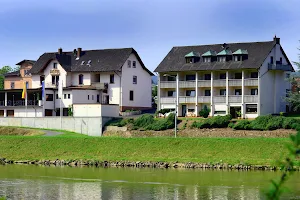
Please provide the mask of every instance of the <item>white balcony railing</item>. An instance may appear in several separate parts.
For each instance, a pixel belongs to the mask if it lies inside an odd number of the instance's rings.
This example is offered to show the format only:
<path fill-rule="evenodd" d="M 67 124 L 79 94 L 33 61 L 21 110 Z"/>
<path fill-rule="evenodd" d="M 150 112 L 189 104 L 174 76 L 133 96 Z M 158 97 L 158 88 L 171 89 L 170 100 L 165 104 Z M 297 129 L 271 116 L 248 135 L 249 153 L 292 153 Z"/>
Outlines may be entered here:
<path fill-rule="evenodd" d="M 226 80 L 222 79 L 216 79 L 218 80 L 213 80 L 213 86 L 216 87 L 226 87 Z"/>
<path fill-rule="evenodd" d="M 179 99 L 179 103 L 196 103 L 196 97 L 194 96 L 180 96 Z"/>
<path fill-rule="evenodd" d="M 244 82 L 244 86 L 258 86 L 258 78 L 248 78 L 250 79 L 245 79 Z"/>
<path fill-rule="evenodd" d="M 198 103 L 210 103 L 211 101 L 211 96 L 198 96 Z"/>
<path fill-rule="evenodd" d="M 211 87 L 211 80 L 198 80 L 198 87 Z"/>
<path fill-rule="evenodd" d="M 176 81 L 161 81 L 160 84 L 160 88 L 176 88 Z"/>
<path fill-rule="evenodd" d="M 226 103 L 226 96 L 214 96 L 213 98 L 213 102 L 216 103 Z"/>
<path fill-rule="evenodd" d="M 258 103 L 258 95 L 244 95 L 244 102 L 247 103 Z"/>
<path fill-rule="evenodd" d="M 196 86 L 196 82 L 194 81 L 179 81 L 179 88 L 195 88 Z"/>
<path fill-rule="evenodd" d="M 242 86 L 242 80 L 240 79 L 229 79 L 228 81 L 228 85 L 231 86 Z"/>
<path fill-rule="evenodd" d="M 108 83 L 94 82 L 93 82 L 90 84 L 98 90 L 103 90 L 108 89 Z"/>
<path fill-rule="evenodd" d="M 175 104 L 176 100 L 176 98 L 174 97 L 161 97 L 160 99 L 160 103 L 170 103 Z"/>
<path fill-rule="evenodd" d="M 242 96 L 240 95 L 230 95 L 228 96 L 229 100 L 228 98 L 229 103 L 242 103 Z"/>

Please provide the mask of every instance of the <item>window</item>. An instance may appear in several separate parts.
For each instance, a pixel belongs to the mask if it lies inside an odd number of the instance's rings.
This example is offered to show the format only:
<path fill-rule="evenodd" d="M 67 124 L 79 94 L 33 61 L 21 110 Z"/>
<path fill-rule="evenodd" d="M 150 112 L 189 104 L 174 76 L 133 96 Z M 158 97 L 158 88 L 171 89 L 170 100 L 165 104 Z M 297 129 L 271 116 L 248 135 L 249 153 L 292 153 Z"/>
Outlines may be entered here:
<path fill-rule="evenodd" d="M 251 78 L 258 78 L 258 72 L 251 72 Z"/>
<path fill-rule="evenodd" d="M 214 111 L 214 114 L 226 114 L 226 111 Z"/>
<path fill-rule="evenodd" d="M 189 57 L 191 58 L 186 58 L 186 63 L 193 63 L 193 58 Z"/>
<path fill-rule="evenodd" d="M 30 76 L 29 70 L 25 69 L 24 72 L 24 76 Z"/>
<path fill-rule="evenodd" d="M 14 89 L 15 87 L 15 82 L 10 82 L 11 89 Z"/>
<path fill-rule="evenodd" d="M 89 99 L 89 94 L 88 96 L 88 101 Z"/>
<path fill-rule="evenodd" d="M 134 99 L 134 95 L 133 91 L 130 91 L 129 98 L 130 101 L 133 101 Z"/>
<path fill-rule="evenodd" d="M 270 59 L 270 63 L 273 64 L 274 62 L 273 56 L 271 56 Z"/>
<path fill-rule="evenodd" d="M 209 90 L 205 90 L 205 96 L 211 96 L 211 91 Z"/>
<path fill-rule="evenodd" d="M 195 109 L 188 109 L 188 112 L 195 112 Z"/>
<path fill-rule="evenodd" d="M 234 56 L 234 61 L 241 61 L 242 59 L 241 60 L 242 56 Z"/>
<path fill-rule="evenodd" d="M 60 99 L 58 97 L 58 94 L 56 94 L 56 99 Z"/>
<path fill-rule="evenodd" d="M 282 64 L 282 57 L 280 57 L 280 64 Z"/>
<path fill-rule="evenodd" d="M 84 65 L 85 61 L 83 61 L 82 60 L 81 65 Z"/>
<path fill-rule="evenodd" d="M 190 81 L 195 80 L 195 75 L 186 75 L 186 81 Z"/>
<path fill-rule="evenodd" d="M 132 65 L 133 63 L 133 68 L 136 68 L 136 61 L 133 61 Z"/>
<path fill-rule="evenodd" d="M 290 89 L 286 89 L 286 97 L 289 97 Z"/>
<path fill-rule="evenodd" d="M 83 85 L 83 76 L 84 78 L 83 74 L 80 74 L 79 77 L 79 85 Z"/>
<path fill-rule="evenodd" d="M 196 97 L 195 96 L 195 90 L 186 90 L 186 96 Z"/>
<path fill-rule="evenodd" d="M 127 61 L 128 67 L 129 68 L 131 68 L 131 61 L 129 60 Z"/>
<path fill-rule="evenodd" d="M 220 79 L 226 79 L 226 73 L 221 73 L 220 75 Z"/>
<path fill-rule="evenodd" d="M 176 77 L 174 76 L 168 76 L 167 79 L 167 81 L 176 81 Z"/>
<path fill-rule="evenodd" d="M 137 76 L 133 76 L 133 84 L 137 84 Z"/>
<path fill-rule="evenodd" d="M 204 62 L 207 62 L 205 63 L 210 62 L 211 62 L 211 57 L 204 57 Z"/>
<path fill-rule="evenodd" d="M 204 79 L 207 80 L 211 80 L 211 74 L 204 74 Z"/>
<path fill-rule="evenodd" d="M 242 90 L 240 89 L 235 89 L 235 95 L 241 95 L 242 94 Z"/>
<path fill-rule="evenodd" d="M 114 82 L 114 74 L 110 74 L 110 83 L 113 84 Z"/>
<path fill-rule="evenodd" d="M 43 80 L 44 82 L 45 76 L 43 75 L 41 76 L 40 77 L 40 85 L 42 85 Z"/>
<path fill-rule="evenodd" d="M 64 94 L 64 99 L 68 98 L 67 97 L 67 94 Z"/>
<path fill-rule="evenodd" d="M 224 56 L 220 57 L 218 57 L 218 62 L 225 62 L 226 61 L 226 57 Z"/>
<path fill-rule="evenodd" d="M 70 99 L 70 94 L 68 94 L 68 99 Z"/>
<path fill-rule="evenodd" d="M 59 81 L 59 76 L 52 76 L 52 85 L 58 85 Z"/>
<path fill-rule="evenodd" d="M 57 69 L 57 63 L 53 63 L 53 69 Z"/>
<path fill-rule="evenodd" d="M 53 94 L 46 94 L 46 101 L 53 101 Z"/>
<path fill-rule="evenodd" d="M 220 95 L 222 96 L 226 96 L 226 89 L 220 89 Z"/>
<path fill-rule="evenodd" d="M 246 114 L 256 114 L 257 112 L 257 104 L 246 104 Z"/>
<path fill-rule="evenodd" d="M 242 73 L 235 73 L 235 79 L 242 79 Z"/>
<path fill-rule="evenodd" d="M 94 95 L 92 95 L 92 100 L 94 100 Z"/>
<path fill-rule="evenodd" d="M 168 97 L 175 97 L 176 96 L 176 92 L 174 91 L 168 91 L 167 93 Z"/>
<path fill-rule="evenodd" d="M 251 95 L 258 95 L 258 89 L 256 88 L 252 89 L 251 90 Z"/>

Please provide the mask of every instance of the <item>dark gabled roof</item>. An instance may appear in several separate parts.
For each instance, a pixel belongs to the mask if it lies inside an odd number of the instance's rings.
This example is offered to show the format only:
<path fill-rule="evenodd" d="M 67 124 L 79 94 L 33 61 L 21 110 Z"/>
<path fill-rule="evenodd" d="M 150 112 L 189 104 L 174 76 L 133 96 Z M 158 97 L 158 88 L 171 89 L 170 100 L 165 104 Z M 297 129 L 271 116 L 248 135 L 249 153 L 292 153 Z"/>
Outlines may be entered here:
<path fill-rule="evenodd" d="M 4 77 L 15 77 L 15 76 L 19 77 L 20 75 L 20 70 L 19 70 L 17 71 L 16 71 L 4 74 Z"/>
<path fill-rule="evenodd" d="M 121 49 L 110 49 L 94 50 L 90 50 L 82 51 L 79 59 L 75 59 L 78 57 L 72 52 L 63 52 L 61 55 L 56 52 L 48 53 L 43 53 L 37 61 L 33 66 L 31 70 L 31 74 L 37 74 L 42 72 L 43 70 L 51 60 L 57 60 L 64 69 L 68 72 L 100 72 L 119 71 L 132 52 L 136 56 L 139 61 L 144 69 L 151 75 L 153 75 L 145 66 L 136 51 L 132 48 L 125 48 Z"/>
<path fill-rule="evenodd" d="M 186 63 L 185 57 L 183 57 L 191 51 L 198 52 L 202 55 L 210 51 L 220 52 L 223 51 L 222 44 L 205 45 L 195 46 L 189 46 L 173 47 L 168 54 L 158 66 L 155 70 L 155 72 L 163 72 L 190 71 L 213 70 L 241 69 L 250 68 L 260 68 L 263 63 L 274 46 L 276 44 L 275 41 L 267 41 L 265 42 L 260 42 L 238 43 L 230 43 L 226 45 L 227 50 L 234 52 L 240 49 L 246 49 L 248 53 L 248 59 L 242 61 L 212 62 L 211 63 L 207 62 Z M 290 63 L 287 57 L 285 56 L 289 64 Z"/>
<path fill-rule="evenodd" d="M 36 61 L 34 60 L 27 60 L 25 59 L 16 64 L 17 65 L 22 65 L 23 63 L 27 63 L 26 62 L 31 64 L 34 65 Z"/>

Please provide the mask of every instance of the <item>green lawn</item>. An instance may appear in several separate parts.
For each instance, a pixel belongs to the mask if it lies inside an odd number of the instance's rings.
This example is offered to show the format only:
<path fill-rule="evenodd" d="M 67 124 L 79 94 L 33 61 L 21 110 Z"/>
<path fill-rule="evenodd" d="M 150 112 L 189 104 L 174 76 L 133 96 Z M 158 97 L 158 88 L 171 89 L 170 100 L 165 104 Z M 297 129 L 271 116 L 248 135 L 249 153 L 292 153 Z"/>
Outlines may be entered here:
<path fill-rule="evenodd" d="M 8 159 L 17 160 L 40 160 L 49 159 L 51 160 L 60 159 L 106 160 L 111 161 L 121 160 L 134 161 L 169 161 L 188 162 L 215 163 L 221 161 L 225 163 L 234 164 L 244 163 L 245 164 L 276 164 L 276 160 L 282 158 L 287 152 L 286 145 L 290 140 L 287 138 L 120 138 L 92 137 L 84 136 L 73 133 L 65 133 L 64 135 L 52 137 L 48 137 L 34 136 L 30 137 L 18 136 L 0 136 L 0 156 Z"/>

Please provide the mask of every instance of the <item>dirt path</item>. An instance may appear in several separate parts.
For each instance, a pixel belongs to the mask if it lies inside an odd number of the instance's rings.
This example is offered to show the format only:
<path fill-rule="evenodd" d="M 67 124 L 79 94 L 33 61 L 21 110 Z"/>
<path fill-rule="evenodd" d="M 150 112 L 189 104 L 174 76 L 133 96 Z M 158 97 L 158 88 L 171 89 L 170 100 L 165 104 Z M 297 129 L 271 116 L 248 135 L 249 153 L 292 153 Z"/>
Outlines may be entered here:
<path fill-rule="evenodd" d="M 46 133 L 42 136 L 55 136 L 63 134 L 62 132 L 51 131 L 47 130 L 43 130 L 44 133 Z"/>

